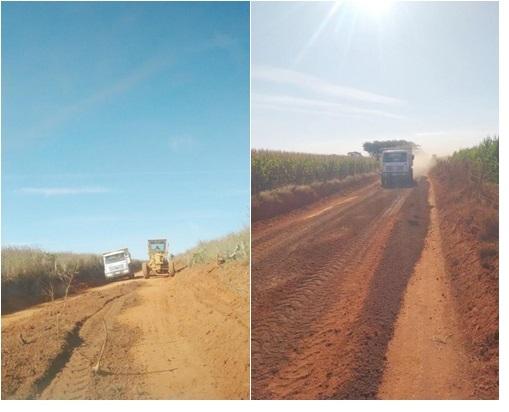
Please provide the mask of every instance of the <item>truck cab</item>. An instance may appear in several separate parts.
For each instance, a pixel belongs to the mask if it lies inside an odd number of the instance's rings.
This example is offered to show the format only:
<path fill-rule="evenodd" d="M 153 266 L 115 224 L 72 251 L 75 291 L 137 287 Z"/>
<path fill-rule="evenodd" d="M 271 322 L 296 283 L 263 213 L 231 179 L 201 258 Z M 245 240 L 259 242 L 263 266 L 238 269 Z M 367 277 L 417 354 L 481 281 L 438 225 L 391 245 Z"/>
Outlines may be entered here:
<path fill-rule="evenodd" d="M 131 257 L 129 252 L 127 248 L 125 248 L 110 252 L 108 252 L 103 254 L 104 271 L 106 279 L 111 279 L 121 277 L 127 277 L 134 278 L 134 272 L 132 269 L 131 261 Z"/>
<path fill-rule="evenodd" d="M 386 187 L 396 185 L 413 185 L 413 162 L 414 156 L 411 149 L 388 149 L 382 151 L 380 158 L 381 164 L 381 183 L 382 187 Z"/>

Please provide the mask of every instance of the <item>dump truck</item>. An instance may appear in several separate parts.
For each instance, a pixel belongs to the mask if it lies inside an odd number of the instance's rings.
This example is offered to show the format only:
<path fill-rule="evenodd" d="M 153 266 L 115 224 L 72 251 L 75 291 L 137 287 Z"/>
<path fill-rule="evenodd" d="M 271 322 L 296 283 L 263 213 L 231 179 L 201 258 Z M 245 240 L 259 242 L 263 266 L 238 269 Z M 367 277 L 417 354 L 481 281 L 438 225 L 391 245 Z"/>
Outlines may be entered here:
<path fill-rule="evenodd" d="M 134 271 L 132 267 L 131 260 L 131 256 L 127 248 L 123 248 L 115 251 L 107 252 L 102 254 L 103 258 L 104 268 L 104 272 L 106 279 L 112 279 L 120 277 L 127 277 L 134 278 Z"/>
<path fill-rule="evenodd" d="M 168 245 L 166 239 L 153 239 L 148 241 L 148 255 L 149 259 L 148 262 L 142 262 L 142 271 L 145 278 L 149 278 L 151 274 L 161 274 L 170 275 L 170 261 L 168 257 Z M 174 268 L 172 263 L 172 266 L 171 274 L 174 274 Z"/>
<path fill-rule="evenodd" d="M 380 158 L 381 164 L 381 183 L 382 187 L 388 187 L 396 185 L 399 186 L 411 186 L 413 183 L 413 162 L 414 156 L 411 149 L 387 149 L 382 151 Z"/>

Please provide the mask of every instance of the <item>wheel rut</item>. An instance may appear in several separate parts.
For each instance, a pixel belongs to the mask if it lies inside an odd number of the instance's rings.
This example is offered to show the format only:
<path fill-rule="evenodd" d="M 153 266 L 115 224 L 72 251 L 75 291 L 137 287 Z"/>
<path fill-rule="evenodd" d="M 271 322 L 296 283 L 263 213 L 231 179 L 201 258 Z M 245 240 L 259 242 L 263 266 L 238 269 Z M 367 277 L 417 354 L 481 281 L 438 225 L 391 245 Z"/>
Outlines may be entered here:
<path fill-rule="evenodd" d="M 415 189 L 382 190 L 372 186 L 348 202 L 335 201 L 336 207 L 321 203 L 318 210 L 307 210 L 281 219 L 282 224 L 276 221 L 253 227 L 252 314 L 252 327 L 253 397 L 257 399 L 270 398 L 324 398 L 341 397 L 337 389 L 346 386 L 353 375 L 356 348 L 346 345 L 352 338 L 353 325 L 362 317 L 365 301 L 370 298 L 370 291 L 376 271 L 386 252 L 386 243 L 399 219 L 400 211 L 413 195 Z M 263 233 L 257 234 L 257 226 Z M 311 217 L 301 219 L 304 214 Z"/>
<path fill-rule="evenodd" d="M 113 314 L 118 312 L 127 296 L 135 292 L 131 292 L 126 295 L 115 296 L 105 301 L 100 309 L 78 322 L 66 337 L 66 343 L 52 364 L 43 378 L 35 383 L 36 397 L 40 399 L 89 399 L 94 397 L 93 387 L 94 383 L 94 374 L 93 367 L 98 361 L 102 343 L 105 338 L 102 323 L 108 328 L 110 327 L 108 320 Z"/>
<path fill-rule="evenodd" d="M 394 333 L 388 347 L 386 364 L 377 396 L 382 399 L 475 399 L 472 360 L 468 353 L 454 299 L 452 286 L 442 251 L 442 240 L 439 228 L 437 209 L 433 208 L 430 213 L 430 226 L 427 234 L 423 252 L 412 274 L 404 296 L 402 307 L 395 324 Z M 435 206 L 434 192 L 430 187 L 430 205 Z"/>

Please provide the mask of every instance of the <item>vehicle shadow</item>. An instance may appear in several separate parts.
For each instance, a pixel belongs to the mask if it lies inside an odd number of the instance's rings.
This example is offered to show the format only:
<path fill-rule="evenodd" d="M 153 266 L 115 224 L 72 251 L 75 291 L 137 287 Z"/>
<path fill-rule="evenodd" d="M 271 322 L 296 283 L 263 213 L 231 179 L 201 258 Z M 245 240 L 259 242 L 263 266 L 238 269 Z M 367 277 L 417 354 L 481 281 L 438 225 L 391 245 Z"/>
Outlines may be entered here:
<path fill-rule="evenodd" d="M 352 329 L 353 333 L 352 338 L 357 349 L 354 355 L 352 367 L 353 375 L 345 385 L 339 388 L 332 398 L 337 399 L 376 399 L 379 386 L 383 376 L 385 365 L 385 357 L 388 346 L 393 334 L 395 323 L 398 317 L 407 284 L 420 257 L 424 244 L 429 225 L 429 205 L 427 199 L 429 184 L 425 178 L 421 178 L 417 190 L 413 192 L 402 209 L 402 217 L 394 228 L 381 261 L 376 270 L 369 288 L 364 307 L 356 324 Z"/>
<path fill-rule="evenodd" d="M 413 188 L 418 186 L 418 183 L 420 179 L 414 179 L 411 183 L 401 184 L 393 184 L 391 185 L 387 184 L 384 186 L 382 186 L 383 189 L 394 190 L 394 189 L 409 188 Z"/>

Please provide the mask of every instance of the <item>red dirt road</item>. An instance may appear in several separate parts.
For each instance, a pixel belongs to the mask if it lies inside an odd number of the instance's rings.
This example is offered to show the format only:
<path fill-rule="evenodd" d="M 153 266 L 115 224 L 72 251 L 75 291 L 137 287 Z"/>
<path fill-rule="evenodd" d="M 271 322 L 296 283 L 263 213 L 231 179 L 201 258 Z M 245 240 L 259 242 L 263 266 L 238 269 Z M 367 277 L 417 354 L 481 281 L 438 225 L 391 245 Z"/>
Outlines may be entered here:
<path fill-rule="evenodd" d="M 61 300 L 2 317 L 2 399 L 246 399 L 249 395 L 249 318 L 248 261 L 228 263 L 219 267 L 215 264 L 199 265 L 181 271 L 174 277 L 155 277 L 144 280 L 140 273 L 134 280 L 117 281 L 99 288 L 92 288 L 65 301 Z"/>
<path fill-rule="evenodd" d="M 381 399 L 461 399 L 473 394 L 474 388 L 471 378 L 471 363 L 461 332 L 461 324 L 455 311 L 450 309 L 455 306 L 451 284 L 446 268 L 445 260 L 442 252 L 437 209 L 433 207 L 430 214 L 430 227 L 424 249 L 406 290 L 403 305 L 395 327 L 394 336 L 389 345 L 387 356 L 387 363 L 379 393 Z M 432 206 L 436 205 L 434 193 L 430 186 L 430 202 Z"/>
<path fill-rule="evenodd" d="M 252 232 L 252 395 L 254 399 L 368 399 L 397 396 L 390 384 L 380 393 L 380 386 L 389 362 L 387 354 L 409 281 L 421 256 L 430 223 L 427 179 L 421 179 L 415 188 L 383 189 L 375 183 L 346 196 L 335 196 L 280 217 L 255 223 Z M 444 390 L 439 397 L 444 398 L 470 397 L 467 387 L 461 393 Z M 428 358 L 419 358 L 420 363 L 433 362 L 437 353 L 431 352 Z M 415 364 L 404 364 L 398 373 L 413 368 Z M 427 303 L 433 306 L 437 303 L 432 299 Z M 442 332 L 447 334 L 449 325 Z M 432 281 L 430 276 L 424 283 Z"/>

